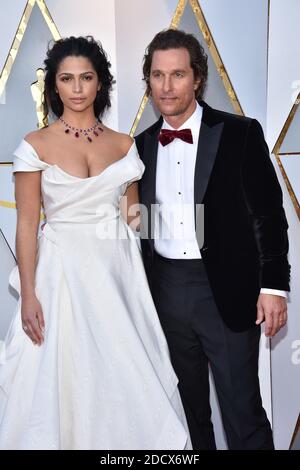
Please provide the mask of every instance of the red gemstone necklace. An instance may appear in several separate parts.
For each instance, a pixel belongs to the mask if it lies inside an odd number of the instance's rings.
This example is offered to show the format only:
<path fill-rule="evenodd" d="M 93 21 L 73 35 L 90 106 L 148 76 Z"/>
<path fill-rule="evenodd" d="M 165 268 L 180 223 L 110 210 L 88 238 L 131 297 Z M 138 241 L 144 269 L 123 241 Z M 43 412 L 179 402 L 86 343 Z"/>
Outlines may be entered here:
<path fill-rule="evenodd" d="M 81 128 L 77 128 L 70 125 L 61 117 L 59 117 L 60 122 L 61 121 L 65 128 L 64 132 L 67 134 L 73 133 L 76 138 L 80 138 L 80 135 L 86 137 L 87 141 L 92 142 L 92 140 L 91 135 L 97 137 L 99 136 L 99 132 L 103 133 L 104 129 L 100 127 L 100 122 L 97 118 L 95 125 L 91 127 L 86 129 Z"/>

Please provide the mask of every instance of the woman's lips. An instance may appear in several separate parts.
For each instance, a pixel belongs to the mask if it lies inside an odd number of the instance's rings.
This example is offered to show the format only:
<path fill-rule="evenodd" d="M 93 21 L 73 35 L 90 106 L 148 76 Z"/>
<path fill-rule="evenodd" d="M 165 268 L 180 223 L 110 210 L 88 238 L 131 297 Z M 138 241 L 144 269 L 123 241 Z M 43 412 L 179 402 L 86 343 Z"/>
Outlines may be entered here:
<path fill-rule="evenodd" d="M 85 98 L 70 98 L 71 101 L 77 102 L 81 102 L 85 100 Z"/>

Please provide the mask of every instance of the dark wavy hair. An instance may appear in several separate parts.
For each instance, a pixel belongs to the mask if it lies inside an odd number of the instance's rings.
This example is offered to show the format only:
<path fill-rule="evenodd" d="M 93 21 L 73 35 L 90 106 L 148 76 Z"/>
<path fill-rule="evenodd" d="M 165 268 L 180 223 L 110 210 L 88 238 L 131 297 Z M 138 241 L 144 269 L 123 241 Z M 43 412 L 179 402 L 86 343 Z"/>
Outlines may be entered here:
<path fill-rule="evenodd" d="M 62 60 L 70 56 L 81 56 L 89 59 L 98 76 L 98 78 L 101 84 L 101 88 L 97 93 L 94 103 L 94 112 L 96 117 L 100 118 L 106 109 L 111 106 L 110 93 L 114 81 L 109 69 L 111 65 L 107 58 L 106 54 L 102 47 L 101 43 L 96 41 L 92 36 L 80 37 L 71 37 L 59 39 L 53 43 L 52 47 L 48 45 L 47 56 L 44 62 L 45 66 L 45 76 L 44 80 L 45 84 L 43 100 L 44 122 L 45 123 L 50 110 L 59 118 L 63 113 L 63 104 L 56 90 L 56 86 L 55 79 L 58 68 Z"/>
<path fill-rule="evenodd" d="M 173 49 L 184 48 L 188 50 L 190 57 L 190 65 L 193 70 L 195 79 L 202 79 L 199 86 L 195 93 L 196 98 L 200 100 L 202 99 L 206 86 L 208 75 L 207 56 L 203 48 L 196 38 L 196 37 L 181 30 L 171 29 L 167 29 L 156 34 L 156 35 L 147 47 L 144 57 L 143 68 L 143 74 L 147 87 L 146 91 L 149 96 L 151 94 L 150 79 L 150 74 L 153 55 L 155 51 Z"/>

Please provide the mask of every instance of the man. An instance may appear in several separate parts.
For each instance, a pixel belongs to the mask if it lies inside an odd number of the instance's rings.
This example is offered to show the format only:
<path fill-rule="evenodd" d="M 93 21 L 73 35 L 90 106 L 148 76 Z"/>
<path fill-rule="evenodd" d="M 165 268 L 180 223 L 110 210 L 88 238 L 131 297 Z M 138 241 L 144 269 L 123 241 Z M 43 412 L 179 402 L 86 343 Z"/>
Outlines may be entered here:
<path fill-rule="evenodd" d="M 153 102 L 162 115 L 161 119 L 136 138 L 138 149 L 146 168 L 140 187 L 140 201 L 148 210 L 148 217 L 142 216 L 142 248 L 145 265 L 157 311 L 169 345 L 172 362 L 179 379 L 179 386 L 191 434 L 194 449 L 216 449 L 209 402 L 208 362 L 212 369 L 229 449 L 273 449 L 272 431 L 261 402 L 258 377 L 258 355 L 261 323 L 265 320 L 265 334 L 272 338 L 287 321 L 286 293 L 289 289 L 289 277 L 287 223 L 282 205 L 282 193 L 268 151 L 260 124 L 256 120 L 215 110 L 201 101 L 207 78 L 207 58 L 202 47 L 192 35 L 176 30 L 167 30 L 157 34 L 148 47 L 144 60 L 143 73 Z M 204 220 L 197 219 L 199 204 L 204 204 Z M 201 230 L 204 230 L 204 244 L 201 239 Z"/>

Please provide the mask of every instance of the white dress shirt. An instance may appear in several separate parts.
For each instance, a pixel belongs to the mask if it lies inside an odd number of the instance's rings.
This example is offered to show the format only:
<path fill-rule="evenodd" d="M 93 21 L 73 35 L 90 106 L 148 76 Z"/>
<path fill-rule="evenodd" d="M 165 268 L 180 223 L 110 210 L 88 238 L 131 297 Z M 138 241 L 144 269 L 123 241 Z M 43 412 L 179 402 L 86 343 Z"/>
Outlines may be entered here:
<path fill-rule="evenodd" d="M 154 245 L 156 252 L 164 257 L 174 259 L 200 259 L 201 255 L 196 237 L 195 226 L 194 201 L 194 176 L 200 128 L 202 117 L 202 108 L 197 102 L 195 112 L 177 130 L 188 128 L 192 130 L 193 144 L 187 143 L 176 137 L 170 144 L 163 146 L 159 143 L 158 147 L 156 181 L 156 195 Z M 286 292 L 263 288 L 260 293 L 267 293 L 286 297 Z M 164 119 L 162 129 L 174 130 Z"/>
<path fill-rule="evenodd" d="M 194 176 L 198 142 L 202 113 L 202 109 L 197 103 L 196 110 L 190 117 L 178 130 L 185 128 L 191 128 L 193 139 L 193 144 L 189 144 L 177 138 L 172 142 L 164 147 L 160 143 L 158 147 L 156 181 L 156 215 L 154 247 L 157 252 L 166 258 L 181 259 L 192 259 L 201 258 L 199 247 L 196 238 L 195 227 L 194 204 Z M 165 120 L 162 125 L 162 129 L 173 129 Z"/>

